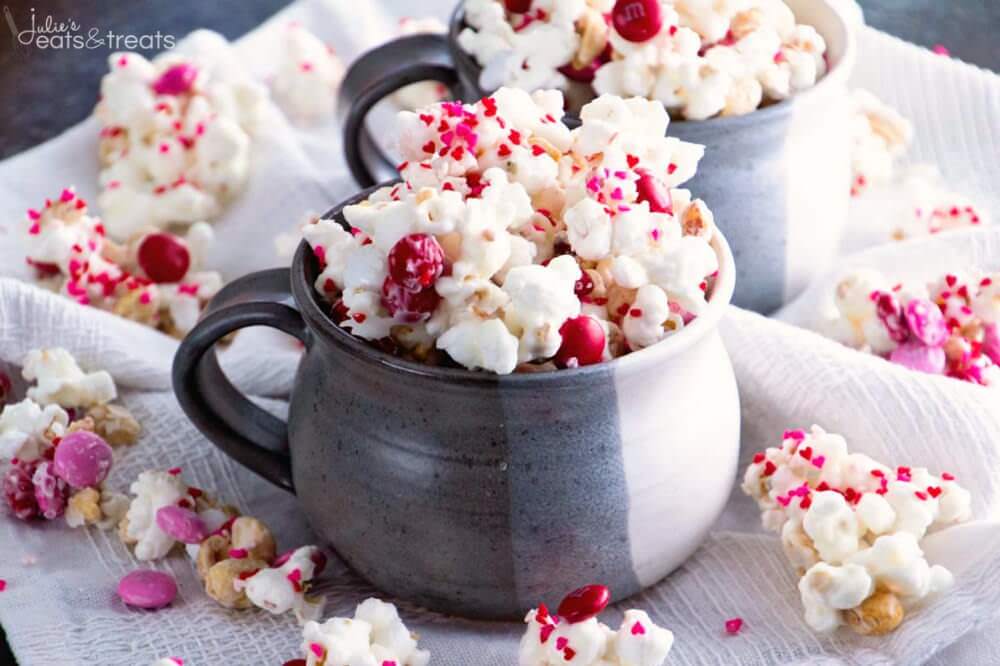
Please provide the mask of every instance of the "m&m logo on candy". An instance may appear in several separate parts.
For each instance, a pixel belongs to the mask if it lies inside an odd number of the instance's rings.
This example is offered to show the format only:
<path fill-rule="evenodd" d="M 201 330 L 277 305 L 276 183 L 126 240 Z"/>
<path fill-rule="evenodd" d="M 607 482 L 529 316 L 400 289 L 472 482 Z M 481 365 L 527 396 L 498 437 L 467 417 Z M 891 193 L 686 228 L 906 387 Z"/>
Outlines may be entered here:
<path fill-rule="evenodd" d="M 632 42 L 644 42 L 654 37 L 660 30 L 663 20 L 659 0 L 618 0 L 612 11 L 612 20 L 615 30 L 625 39 Z"/>

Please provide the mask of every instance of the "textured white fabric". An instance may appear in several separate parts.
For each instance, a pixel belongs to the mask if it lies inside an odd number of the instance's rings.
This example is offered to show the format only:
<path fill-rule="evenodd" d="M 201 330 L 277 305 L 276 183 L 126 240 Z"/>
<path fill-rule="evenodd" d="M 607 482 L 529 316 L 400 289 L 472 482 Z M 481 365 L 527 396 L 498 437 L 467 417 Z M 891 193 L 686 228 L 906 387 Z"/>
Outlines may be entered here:
<path fill-rule="evenodd" d="M 818 423 L 847 437 L 852 447 L 890 463 L 922 465 L 954 473 L 973 492 L 976 523 L 951 529 L 927 543 L 930 557 L 955 571 L 957 587 L 942 599 L 917 612 L 888 638 L 858 638 L 846 630 L 827 638 L 815 636 L 804 624 L 794 578 L 775 535 L 761 533 L 754 503 L 737 492 L 706 545 L 671 577 L 622 605 L 640 607 L 677 635 L 669 664 L 919 664 L 993 664 L 1000 658 L 989 630 L 1000 621 L 1000 580 L 993 573 L 1000 560 L 1000 489 L 1000 394 L 949 379 L 918 375 L 781 322 L 733 309 L 722 324 L 743 397 L 743 465 L 757 449 L 776 443 L 782 429 Z M 27 666 L 54 663 L 142 666 L 168 654 L 183 657 L 188 665 L 279 664 L 298 655 L 299 631 L 292 618 L 223 610 L 203 594 L 189 562 L 180 554 L 154 565 L 177 576 L 181 592 L 173 607 L 154 613 L 126 609 L 112 594 L 119 577 L 139 565 L 113 533 L 67 529 L 61 522 L 29 527 L 4 516 L 0 521 L 0 577 L 9 583 L 0 597 L 0 619 L 18 659 Z M 210 446 L 183 417 L 169 389 L 169 365 L 176 343 L 148 329 L 72 304 L 17 281 L 0 278 L 0 361 L 17 362 L 31 347 L 67 346 L 87 369 L 105 368 L 114 373 L 125 403 L 146 427 L 140 444 L 123 454 L 112 471 L 110 484 L 121 491 L 144 468 L 182 466 L 188 482 L 214 491 L 273 526 L 284 549 L 312 541 L 294 499 L 251 475 Z M 866 29 L 862 34 L 858 80 L 916 121 L 916 158 L 938 162 L 947 178 L 997 212 L 997 194 L 988 188 L 999 180 L 1000 78 Z M 249 188 L 221 220 L 219 260 L 228 277 L 280 263 L 271 244 L 275 232 L 292 230 L 307 210 L 320 211 L 352 191 L 333 126 L 300 131 L 279 119 L 260 151 Z M 49 143 L 0 164 L 0 275 L 20 275 L 24 252 L 12 230 L 27 209 L 71 182 L 92 199 L 96 181 L 96 125 L 89 120 Z M 461 622 L 403 604 L 400 613 L 440 665 L 515 664 L 520 624 Z M 930 276 L 955 264 L 1000 268 L 1000 229 L 879 247 L 849 261 Z M 395 20 L 412 2 L 377 3 L 399 11 L 382 13 L 373 3 L 297 3 L 266 26 L 298 18 L 348 57 L 394 33 Z M 281 414 L 297 356 L 293 345 L 276 334 L 254 330 L 241 335 L 222 361 L 239 385 Z M 327 613 L 349 614 L 358 600 L 376 592 L 334 560 L 320 590 L 331 597 Z M 266 75 L 271 36 L 265 28 L 240 41 L 241 56 L 258 74 Z M 820 280 L 780 316 L 787 321 L 805 322 L 836 277 L 832 274 Z M 853 247 L 870 242 L 869 218 L 854 219 Z M 740 636 L 725 636 L 723 622 L 738 615 L 746 621 Z M 432 0 L 420 8 L 444 18 L 452 1 Z M 606 623 L 618 623 L 621 613 L 609 611 Z"/>

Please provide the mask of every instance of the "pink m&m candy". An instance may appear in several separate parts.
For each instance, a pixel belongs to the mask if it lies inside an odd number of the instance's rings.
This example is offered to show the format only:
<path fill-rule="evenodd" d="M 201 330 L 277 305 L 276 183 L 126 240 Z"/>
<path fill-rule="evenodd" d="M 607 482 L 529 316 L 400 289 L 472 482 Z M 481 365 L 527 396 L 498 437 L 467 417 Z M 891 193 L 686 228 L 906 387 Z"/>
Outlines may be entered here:
<path fill-rule="evenodd" d="M 176 540 L 186 544 L 199 544 L 209 535 L 209 531 L 204 521 L 192 510 L 173 505 L 169 505 L 160 508 L 157 512 L 155 518 L 157 526 L 166 534 Z"/>
<path fill-rule="evenodd" d="M 558 615 L 572 624 L 584 621 L 598 615 L 608 604 L 610 600 L 610 590 L 604 585 L 587 585 L 571 592 L 563 599 L 558 608 Z"/>
<path fill-rule="evenodd" d="M 935 347 L 943 345 L 949 337 L 948 327 L 943 314 L 937 305 L 926 299 L 913 299 L 906 304 L 904 315 L 911 335 L 927 346 Z"/>
<path fill-rule="evenodd" d="M 117 590 L 119 596 L 127 605 L 147 609 L 157 609 L 169 605 L 177 596 L 177 586 L 175 580 L 167 573 L 149 570 L 136 570 L 123 577 L 119 583 Z"/>
<path fill-rule="evenodd" d="M 192 87 L 197 76 L 197 70 L 193 65 L 182 63 L 168 68 L 153 84 L 153 89 L 157 94 L 168 95 L 179 95 L 188 92 Z"/>
<path fill-rule="evenodd" d="M 1000 364 L 1000 325 L 994 323 L 986 326 L 985 331 L 982 349 L 983 353 L 997 364 Z"/>
<path fill-rule="evenodd" d="M 55 474 L 76 489 L 98 485 L 106 478 L 112 463 L 112 449 L 101 437 L 91 432 L 80 430 L 64 436 L 56 448 L 53 462 Z"/>
<path fill-rule="evenodd" d="M 943 374 L 946 366 L 946 355 L 943 347 L 930 347 L 914 341 L 909 341 L 896 348 L 890 355 L 890 361 L 904 366 L 910 369 L 931 374 Z"/>
<path fill-rule="evenodd" d="M 615 30 L 625 39 L 632 42 L 644 42 L 654 37 L 662 27 L 663 19 L 659 0 L 618 0 L 612 11 L 612 20 Z"/>

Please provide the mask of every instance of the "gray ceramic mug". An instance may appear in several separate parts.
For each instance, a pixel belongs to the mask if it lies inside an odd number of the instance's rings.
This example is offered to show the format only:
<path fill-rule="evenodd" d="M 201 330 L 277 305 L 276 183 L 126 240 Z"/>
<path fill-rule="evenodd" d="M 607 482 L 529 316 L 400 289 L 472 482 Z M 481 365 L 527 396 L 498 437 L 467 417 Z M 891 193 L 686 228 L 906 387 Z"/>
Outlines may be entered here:
<path fill-rule="evenodd" d="M 353 568 L 382 591 L 439 611 L 480 618 L 517 618 L 540 601 L 555 603 L 568 591 L 595 581 L 609 586 L 615 599 L 627 597 L 667 575 L 696 550 L 723 509 L 735 479 L 739 442 L 739 402 L 732 367 L 716 328 L 734 290 L 734 262 L 724 238 L 714 240 L 721 268 L 706 311 L 682 331 L 660 343 L 608 363 L 544 373 L 505 376 L 418 364 L 387 354 L 350 335 L 329 317 L 330 307 L 311 286 L 320 270 L 308 245 L 300 245 L 291 268 L 259 272 L 231 283 L 213 301 L 206 316 L 181 344 L 173 366 L 174 389 L 182 408 L 209 440 L 240 463 L 296 495 L 313 528 Z M 306 345 L 292 393 L 287 425 L 249 402 L 226 379 L 211 348 L 220 338 L 237 329 L 257 325 L 272 326 L 295 336 Z M 342 207 L 368 197 L 368 189 L 327 214 L 342 221 Z"/>
<path fill-rule="evenodd" d="M 684 186 L 706 201 L 732 247 L 740 275 L 733 303 L 763 313 L 772 312 L 802 290 L 811 278 L 827 270 L 836 256 L 847 217 L 850 194 L 850 137 L 847 80 L 854 63 L 856 47 L 848 21 L 832 0 L 786 0 L 800 22 L 814 26 L 827 41 L 830 70 L 816 86 L 783 102 L 742 116 L 670 123 L 669 135 L 707 147 L 695 177 Z M 460 5 L 451 18 L 448 35 L 418 35 L 401 38 L 371 50 L 353 63 L 344 78 L 338 108 L 343 117 L 345 157 L 360 187 L 396 177 L 394 165 L 382 152 L 365 127 L 365 118 L 374 105 L 400 87 L 430 78 L 448 85 L 456 98 L 476 101 L 490 92 L 479 87 L 481 67 L 458 46 L 457 37 L 465 25 Z M 579 124 L 579 119 L 569 114 L 564 120 L 572 127 Z"/>

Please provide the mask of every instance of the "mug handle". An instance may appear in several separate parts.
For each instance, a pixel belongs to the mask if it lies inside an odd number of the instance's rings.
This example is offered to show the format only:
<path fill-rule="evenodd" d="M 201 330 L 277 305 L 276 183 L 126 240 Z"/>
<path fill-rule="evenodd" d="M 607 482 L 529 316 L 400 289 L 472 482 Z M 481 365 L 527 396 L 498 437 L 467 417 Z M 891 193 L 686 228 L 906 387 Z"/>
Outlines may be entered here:
<path fill-rule="evenodd" d="M 239 463 L 282 489 L 294 493 L 286 423 L 249 401 L 227 378 L 219 365 L 217 355 L 209 352 L 220 339 L 238 329 L 260 325 L 274 328 L 294 336 L 307 346 L 311 345 L 311 337 L 299 311 L 282 302 L 291 300 L 289 268 L 282 268 L 250 274 L 227 285 L 212 301 L 206 314 L 181 343 L 175 356 L 172 370 L 173 390 L 183 410 L 199 430 L 216 446 Z"/>
<path fill-rule="evenodd" d="M 361 188 L 369 188 L 379 182 L 398 178 L 395 165 L 381 150 L 365 126 L 365 121 L 370 110 L 381 100 L 406 85 L 429 80 L 437 81 L 447 86 L 454 97 L 461 97 L 457 90 L 459 79 L 449 51 L 447 37 L 440 34 L 417 34 L 393 40 L 363 54 L 351 65 L 342 83 L 338 97 L 338 112 L 343 128 L 343 140 L 346 160 L 354 178 Z"/>

